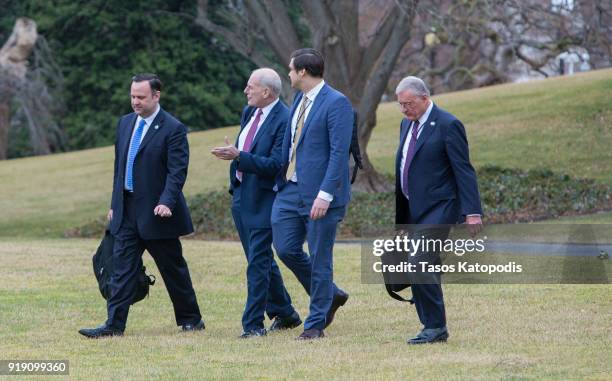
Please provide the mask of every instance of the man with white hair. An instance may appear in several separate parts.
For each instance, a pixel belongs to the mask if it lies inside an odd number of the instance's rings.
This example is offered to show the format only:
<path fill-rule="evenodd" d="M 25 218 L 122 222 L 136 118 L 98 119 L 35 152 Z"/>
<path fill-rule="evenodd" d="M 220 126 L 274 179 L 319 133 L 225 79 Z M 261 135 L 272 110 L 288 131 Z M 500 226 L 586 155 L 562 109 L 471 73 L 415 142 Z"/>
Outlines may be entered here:
<path fill-rule="evenodd" d="M 271 331 L 298 327 L 302 322 L 292 305 L 290 296 L 285 288 L 280 271 L 273 257 L 272 249 L 271 210 L 276 194 L 274 190 L 275 178 L 281 167 L 281 150 L 289 113 L 287 106 L 279 98 L 282 84 L 279 76 L 273 69 L 264 68 L 253 71 L 244 90 L 247 99 L 247 105 L 242 112 L 241 129 L 234 146 L 225 137 L 226 147 L 215 147 L 211 152 L 217 157 L 224 160 L 232 160 L 230 167 L 230 192 L 233 196 L 232 213 L 247 259 L 247 299 L 242 319 L 243 331 L 241 339 L 266 335 L 267 331 L 264 327 L 264 312 L 274 321 L 270 327 Z"/>
<path fill-rule="evenodd" d="M 399 148 L 396 155 L 396 224 L 422 225 L 409 227 L 411 234 L 418 237 L 445 239 L 448 234 L 448 228 L 432 228 L 432 225 L 447 225 L 465 222 L 468 230 L 473 236 L 482 229 L 482 211 L 475 170 L 470 163 L 467 138 L 464 127 L 455 116 L 437 107 L 430 98 L 429 90 L 423 81 L 416 77 L 410 76 L 401 80 L 396 89 L 397 100 L 401 111 L 405 116 L 401 123 Z M 417 336 L 408 340 L 409 344 L 430 343 L 447 340 L 448 336 L 440 273 L 409 274 L 414 303 L 420 320 L 424 327 Z M 421 268 L 419 262 L 440 263 L 438 252 L 418 252 L 409 258 L 409 262 L 415 264 L 417 269 Z"/>

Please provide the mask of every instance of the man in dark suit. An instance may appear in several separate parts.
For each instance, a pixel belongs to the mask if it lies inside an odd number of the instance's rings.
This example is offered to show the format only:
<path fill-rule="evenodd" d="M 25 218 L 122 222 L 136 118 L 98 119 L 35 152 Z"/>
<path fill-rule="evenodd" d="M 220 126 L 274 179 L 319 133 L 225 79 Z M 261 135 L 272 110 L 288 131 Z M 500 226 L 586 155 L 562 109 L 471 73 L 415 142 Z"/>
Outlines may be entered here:
<path fill-rule="evenodd" d="M 273 202 L 276 195 L 274 190 L 275 178 L 281 166 L 281 153 L 284 134 L 288 119 L 288 109 L 279 98 L 282 85 L 279 75 L 273 69 L 263 68 L 254 71 L 250 77 L 244 92 L 247 97 L 247 105 L 242 112 L 241 129 L 235 145 L 230 145 L 226 137 L 226 147 L 215 147 L 211 152 L 218 158 L 232 161 L 230 168 L 230 192 L 233 196 L 232 213 L 247 260 L 247 299 L 242 319 L 243 333 L 240 337 L 247 338 L 266 335 L 267 331 L 264 327 L 264 313 L 267 312 L 269 318 L 274 319 L 270 331 L 294 328 L 303 323 L 291 303 L 291 299 L 285 288 L 281 274 L 272 252 L 272 232 L 270 219 Z"/>
<path fill-rule="evenodd" d="M 406 117 L 401 123 L 400 142 L 396 157 L 396 224 L 420 225 L 424 227 L 412 227 L 412 234 L 417 237 L 444 239 L 448 236 L 448 227 L 432 227 L 432 225 L 454 224 L 465 221 L 471 234 L 476 235 L 482 227 L 480 199 L 475 171 L 470 163 L 467 139 L 464 127 L 456 117 L 434 105 L 430 98 L 430 93 L 424 82 L 416 77 L 405 77 L 397 86 L 396 93 L 400 109 Z M 417 344 L 444 341 L 448 338 L 444 303 L 439 273 L 422 273 L 416 275 L 412 284 L 413 299 L 420 321 L 425 327 L 417 336 L 408 340 L 408 344 Z M 422 252 L 410 257 L 410 262 L 418 265 L 420 261 L 439 263 L 439 253 Z"/>
<path fill-rule="evenodd" d="M 320 53 L 313 49 L 299 49 L 292 54 L 289 66 L 289 75 L 292 86 L 300 91 L 294 100 L 284 138 L 281 158 L 283 165 L 277 180 L 278 193 L 272 209 L 272 225 L 275 248 L 279 257 L 295 275 L 310 296 L 310 311 L 304 325 L 304 332 L 297 338 L 303 340 L 319 338 L 324 336 L 323 330 L 331 323 L 338 308 L 346 303 L 348 294 L 336 287 L 333 281 L 333 248 L 337 226 L 344 216 L 350 197 L 349 170 L 348 166 L 353 120 L 352 106 L 345 96 L 325 83 L 323 79 L 324 61 Z M 306 254 L 302 248 L 307 239 L 310 256 Z"/>
<path fill-rule="evenodd" d="M 112 198 L 108 217 L 111 232 L 115 239 L 113 251 L 114 271 L 110 283 L 113 291 L 107 302 L 108 320 L 98 328 L 82 329 L 78 333 L 91 338 L 122 335 L 125 329 L 128 314 L 135 288 L 142 255 L 145 249 L 151 254 L 162 276 L 173 305 L 177 324 L 185 331 L 203 330 L 204 326 L 186 263 L 182 255 L 182 248 L 178 237 L 193 232 L 191 217 L 182 192 L 187 175 L 189 152 L 186 127 L 179 121 L 159 106 L 162 83 L 155 74 L 140 74 L 132 77 L 131 92 L 131 102 L 134 112 L 120 118 L 116 131 L 114 176 Z"/>

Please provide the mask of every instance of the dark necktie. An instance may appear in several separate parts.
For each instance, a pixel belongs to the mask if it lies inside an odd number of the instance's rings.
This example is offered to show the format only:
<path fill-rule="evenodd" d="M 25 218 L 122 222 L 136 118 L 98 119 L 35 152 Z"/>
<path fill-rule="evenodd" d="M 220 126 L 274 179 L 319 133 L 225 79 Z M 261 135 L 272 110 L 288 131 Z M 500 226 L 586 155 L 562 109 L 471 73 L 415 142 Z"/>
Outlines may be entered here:
<path fill-rule="evenodd" d="M 417 120 L 413 122 L 412 131 L 408 148 L 405 160 L 404 169 L 402 174 L 402 178 L 403 192 L 407 199 L 408 197 L 408 173 L 410 165 L 415 153 L 419 129 L 419 121 Z"/>

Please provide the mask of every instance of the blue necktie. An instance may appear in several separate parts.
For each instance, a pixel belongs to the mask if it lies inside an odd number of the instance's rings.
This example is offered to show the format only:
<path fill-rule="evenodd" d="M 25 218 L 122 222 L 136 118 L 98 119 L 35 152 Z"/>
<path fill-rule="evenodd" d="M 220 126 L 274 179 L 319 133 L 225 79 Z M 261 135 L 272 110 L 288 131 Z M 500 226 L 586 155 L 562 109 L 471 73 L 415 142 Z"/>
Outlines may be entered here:
<path fill-rule="evenodd" d="M 146 121 L 142 118 L 132 139 L 129 150 L 126 171 L 126 189 L 133 192 L 133 167 L 134 161 L 140 145 L 143 132 Z"/>

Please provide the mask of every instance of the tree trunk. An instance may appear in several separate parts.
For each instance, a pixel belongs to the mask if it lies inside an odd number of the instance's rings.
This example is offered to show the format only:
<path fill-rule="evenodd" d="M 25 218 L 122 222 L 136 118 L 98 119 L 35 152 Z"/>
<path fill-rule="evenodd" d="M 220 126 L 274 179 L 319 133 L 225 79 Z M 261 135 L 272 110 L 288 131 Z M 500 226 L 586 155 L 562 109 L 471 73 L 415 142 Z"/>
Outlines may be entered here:
<path fill-rule="evenodd" d="M 9 38 L 0 50 L 0 98 L 0 140 L 0 160 L 4 160 L 7 158 L 8 144 L 8 133 L 10 122 L 10 109 L 9 105 L 12 97 L 21 82 L 25 80 L 27 68 L 27 61 L 32 51 L 37 39 L 36 23 L 30 19 L 24 18 L 20 18 L 16 20 L 12 33 Z"/>
<path fill-rule="evenodd" d="M 359 39 L 359 15 L 358 2 L 347 0 L 333 2 L 317 1 L 304 2 L 304 7 L 313 31 L 313 44 L 331 64 L 326 65 L 325 80 L 348 97 L 358 114 L 358 132 L 363 168 L 352 187 L 354 191 L 371 192 L 381 192 L 392 191 L 394 186 L 391 182 L 376 170 L 367 153 L 367 148 L 372 132 L 376 125 L 376 111 L 386 88 L 401 51 L 410 38 L 410 33 L 418 1 L 404 2 L 406 9 L 397 4 L 387 9 L 388 14 L 380 20 L 375 32 L 365 46 L 356 43 Z M 396 147 L 389 147 L 394 153 Z"/>
<path fill-rule="evenodd" d="M 300 3 L 311 34 L 310 45 L 322 53 L 326 61 L 324 78 L 329 84 L 343 93 L 349 98 L 359 117 L 358 132 L 364 167 L 353 186 L 354 190 L 369 192 L 391 191 L 394 185 L 375 170 L 367 154 L 367 146 L 373 129 L 376 125 L 376 110 L 396 64 L 400 52 L 409 40 L 418 0 L 407 0 L 399 2 L 379 1 L 382 16 L 372 24 L 367 32 L 360 32 L 360 15 L 359 2 L 352 0 L 308 0 Z M 280 0 L 261 0 L 244 2 L 245 11 L 236 8 L 241 2 L 226 1 L 224 15 L 234 19 L 224 25 L 215 24 L 210 16 L 209 0 L 198 0 L 198 15 L 194 21 L 210 32 L 221 36 L 237 51 L 250 59 L 259 66 L 286 67 L 291 52 L 301 47 L 296 27 L 291 21 L 286 3 Z M 245 37 L 239 27 L 232 28 L 223 25 L 251 26 L 251 32 Z M 268 47 L 275 59 L 262 53 L 261 45 Z M 259 39 L 260 47 L 255 44 L 255 39 Z"/>
<path fill-rule="evenodd" d="M 393 191 L 394 185 L 391 181 L 379 172 L 376 169 L 370 160 L 367 152 L 367 148 L 373 129 L 376 125 L 376 113 L 371 113 L 368 117 L 358 118 L 358 132 L 363 168 L 360 170 L 355 182 L 352 186 L 352 190 L 362 192 L 388 192 Z M 395 147 L 390 147 L 391 152 L 394 152 Z"/>

